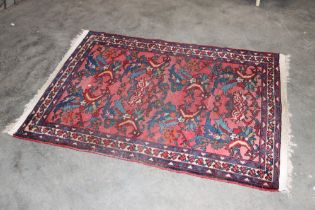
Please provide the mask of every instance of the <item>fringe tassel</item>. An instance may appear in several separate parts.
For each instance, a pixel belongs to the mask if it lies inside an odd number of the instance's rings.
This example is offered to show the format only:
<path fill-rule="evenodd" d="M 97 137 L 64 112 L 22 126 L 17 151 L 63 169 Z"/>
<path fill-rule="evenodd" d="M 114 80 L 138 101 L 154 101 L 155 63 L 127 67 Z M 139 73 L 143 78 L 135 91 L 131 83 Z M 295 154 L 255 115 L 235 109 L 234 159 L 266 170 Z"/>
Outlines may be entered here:
<path fill-rule="evenodd" d="M 3 131 L 3 133 L 7 133 L 11 135 L 15 134 L 17 131 L 21 126 L 29 115 L 31 111 L 32 111 L 39 100 L 58 73 L 64 64 L 71 55 L 86 36 L 89 31 L 87 30 L 82 30 L 82 32 L 75 37 L 71 42 L 71 45 L 69 49 L 55 69 L 41 88 L 38 90 L 36 95 L 26 104 L 22 115 L 13 122 L 6 126 L 6 127 Z"/>
<path fill-rule="evenodd" d="M 292 176 L 293 166 L 291 161 L 291 157 L 293 153 L 292 147 L 295 146 L 291 141 L 292 136 L 291 133 L 291 129 L 290 120 L 291 114 L 289 111 L 289 106 L 287 96 L 287 85 L 289 81 L 290 55 L 286 55 L 280 54 L 280 67 L 281 89 L 282 115 L 281 134 L 281 139 L 280 162 L 280 170 L 279 187 L 279 191 L 284 192 L 289 192 L 291 188 Z"/>

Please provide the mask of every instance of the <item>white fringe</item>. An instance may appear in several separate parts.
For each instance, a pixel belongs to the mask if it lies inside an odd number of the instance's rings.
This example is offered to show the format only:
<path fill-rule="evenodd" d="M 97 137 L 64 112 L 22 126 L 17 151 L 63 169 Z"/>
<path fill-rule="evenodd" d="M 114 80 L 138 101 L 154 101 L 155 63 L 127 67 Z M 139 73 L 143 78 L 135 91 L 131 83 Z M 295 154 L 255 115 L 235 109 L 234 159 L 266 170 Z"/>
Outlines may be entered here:
<path fill-rule="evenodd" d="M 17 131 L 21 126 L 24 122 L 44 93 L 45 91 L 51 83 L 56 76 L 67 60 L 86 36 L 89 31 L 87 30 L 82 30 L 82 32 L 75 37 L 71 42 L 71 45 L 69 49 L 55 69 L 41 88 L 38 90 L 36 95 L 30 100 L 28 104 L 26 104 L 23 113 L 20 117 L 16 119 L 14 123 L 9 123 L 11 124 L 7 125 L 3 132 L 12 135 L 17 132 Z"/>
<path fill-rule="evenodd" d="M 291 141 L 292 136 L 291 131 L 290 119 L 291 115 L 289 111 L 289 106 L 287 96 L 287 86 L 289 79 L 289 70 L 290 56 L 286 55 L 280 54 L 280 62 L 281 94 L 282 110 L 281 139 L 280 162 L 280 170 L 279 187 L 279 191 L 285 192 L 289 192 L 291 188 L 292 176 L 293 166 L 291 161 L 291 157 L 293 153 L 292 147 L 295 146 Z"/>

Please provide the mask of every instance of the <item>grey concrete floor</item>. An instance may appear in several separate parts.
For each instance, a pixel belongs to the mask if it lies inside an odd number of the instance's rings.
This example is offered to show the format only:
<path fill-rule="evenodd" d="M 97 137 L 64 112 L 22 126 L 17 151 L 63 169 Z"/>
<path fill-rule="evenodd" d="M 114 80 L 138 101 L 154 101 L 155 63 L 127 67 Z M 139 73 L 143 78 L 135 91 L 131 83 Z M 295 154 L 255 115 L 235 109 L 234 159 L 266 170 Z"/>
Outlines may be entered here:
<path fill-rule="evenodd" d="M 71 39 L 82 29 L 86 29 L 190 43 L 206 44 L 264 51 L 280 52 L 291 55 L 290 83 L 288 87 L 292 127 L 296 147 L 293 157 L 293 186 L 290 194 L 264 192 L 235 185 L 206 180 L 190 176 L 173 173 L 120 160 L 15 139 L 5 134 L 0 135 L 0 209 L 288 209 L 315 209 L 315 140 L 314 135 L 315 125 L 315 71 L 314 67 L 315 55 L 315 0 L 263 0 L 260 9 L 254 6 L 255 0 L 196 0 L 192 1 L 186 0 L 131 0 L 127 1 L 117 0 L 62 1 L 52 0 L 26 0 L 15 6 L 0 12 L 0 130 L 22 113 L 24 106 L 43 84 L 67 50 Z"/>

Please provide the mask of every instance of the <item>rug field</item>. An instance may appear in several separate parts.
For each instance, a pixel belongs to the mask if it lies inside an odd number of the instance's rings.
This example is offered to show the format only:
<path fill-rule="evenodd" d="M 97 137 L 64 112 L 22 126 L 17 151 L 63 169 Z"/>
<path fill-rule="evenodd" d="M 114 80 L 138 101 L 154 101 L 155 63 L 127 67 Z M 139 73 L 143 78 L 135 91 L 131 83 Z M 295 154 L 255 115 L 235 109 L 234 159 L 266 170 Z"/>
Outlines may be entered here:
<path fill-rule="evenodd" d="M 91 152 L 141 163 L 159 168 L 243 185 L 271 191 L 286 190 L 289 162 L 287 153 L 289 141 L 289 125 L 286 94 L 287 57 L 274 53 L 205 46 L 131 37 L 100 32 L 84 31 L 73 43 L 71 48 L 44 86 L 27 106 L 24 113 L 11 128 L 9 133 L 18 138 Z"/>

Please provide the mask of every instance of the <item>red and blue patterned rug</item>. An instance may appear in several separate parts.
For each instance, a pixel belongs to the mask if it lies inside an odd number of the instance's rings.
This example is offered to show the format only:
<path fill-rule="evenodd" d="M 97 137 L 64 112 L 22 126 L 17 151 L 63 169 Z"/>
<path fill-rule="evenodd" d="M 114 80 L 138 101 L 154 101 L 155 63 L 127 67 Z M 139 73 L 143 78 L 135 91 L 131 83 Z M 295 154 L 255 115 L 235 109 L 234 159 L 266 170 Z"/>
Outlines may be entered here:
<path fill-rule="evenodd" d="M 231 182 L 262 189 L 275 190 L 279 189 L 281 130 L 281 112 L 282 114 L 279 54 L 217 47 L 186 44 L 139 38 L 89 31 L 85 32 L 66 56 L 44 88 L 48 88 L 36 100 L 34 106 L 19 124 L 13 136 L 20 138 L 103 154 L 109 156 L 142 163 L 148 165 L 207 178 Z"/>

